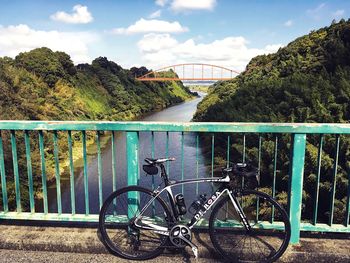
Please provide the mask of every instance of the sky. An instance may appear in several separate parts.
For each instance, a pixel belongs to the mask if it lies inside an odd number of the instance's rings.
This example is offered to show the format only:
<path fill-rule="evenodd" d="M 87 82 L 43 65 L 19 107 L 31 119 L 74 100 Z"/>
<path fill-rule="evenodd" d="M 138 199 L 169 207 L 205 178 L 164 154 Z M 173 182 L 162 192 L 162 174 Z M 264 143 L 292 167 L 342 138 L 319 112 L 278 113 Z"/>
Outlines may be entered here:
<path fill-rule="evenodd" d="M 309 0 L 247 0 L 243 1 L 225 0 L 103 0 L 96 1 L 46 0 L 0 0 L 0 56 L 15 57 L 18 53 L 45 46 L 55 51 L 64 51 L 70 55 L 75 64 L 82 63 L 90 63 L 95 57 L 104 56 L 124 67 L 141 66 L 154 69 L 179 63 L 206 63 L 223 66 L 239 71 L 243 70 L 252 57 L 273 52 L 296 38 L 318 28 L 330 25 L 333 20 L 350 19 L 350 0 L 323 1 Z"/>

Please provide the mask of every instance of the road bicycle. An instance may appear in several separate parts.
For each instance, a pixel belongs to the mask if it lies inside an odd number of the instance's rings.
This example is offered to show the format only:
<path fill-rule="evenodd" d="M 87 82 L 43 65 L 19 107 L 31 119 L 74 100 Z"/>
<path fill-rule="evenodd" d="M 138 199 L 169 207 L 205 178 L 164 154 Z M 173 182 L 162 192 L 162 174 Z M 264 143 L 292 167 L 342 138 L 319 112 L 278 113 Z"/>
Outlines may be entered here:
<path fill-rule="evenodd" d="M 188 246 L 192 249 L 194 256 L 198 257 L 198 249 L 192 240 L 192 230 L 197 225 L 207 225 L 209 229 L 209 235 L 213 246 L 226 262 L 272 262 L 278 259 L 285 251 L 289 243 L 291 227 L 287 214 L 281 205 L 273 198 L 265 193 L 254 190 L 259 184 L 260 176 L 258 169 L 246 163 L 234 163 L 232 167 L 222 168 L 222 177 L 199 178 L 180 181 L 172 181 L 168 177 L 164 164 L 176 159 L 172 158 L 153 159 L 146 157 L 143 169 L 147 175 L 154 176 L 160 174 L 162 183 L 155 189 L 151 190 L 138 186 L 129 186 L 113 192 L 106 200 L 101 209 L 99 217 L 99 230 L 101 234 L 103 243 L 112 254 L 131 260 L 144 260 L 153 258 L 161 254 L 165 248 L 184 248 Z M 212 183 L 215 187 L 213 193 L 208 196 L 202 194 L 187 208 L 183 193 L 173 195 L 173 188 L 183 185 L 195 183 Z M 209 220 L 205 219 L 207 211 L 210 211 Z M 190 219 L 184 217 L 190 214 Z"/>

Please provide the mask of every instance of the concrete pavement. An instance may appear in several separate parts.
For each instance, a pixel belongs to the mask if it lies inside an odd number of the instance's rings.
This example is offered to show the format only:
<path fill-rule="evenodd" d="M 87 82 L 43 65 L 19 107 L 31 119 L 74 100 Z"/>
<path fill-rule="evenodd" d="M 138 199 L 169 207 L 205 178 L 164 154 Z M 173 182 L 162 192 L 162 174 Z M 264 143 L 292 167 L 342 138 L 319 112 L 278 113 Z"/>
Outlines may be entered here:
<path fill-rule="evenodd" d="M 45 263 L 52 262 L 131 262 L 119 258 L 109 254 L 100 241 L 98 237 L 96 228 L 49 227 L 41 227 L 9 225 L 0 225 L 0 262 L 41 262 Z M 319 263 L 324 262 L 330 263 L 341 262 L 350 262 L 350 235 L 336 235 L 340 238 L 330 238 L 327 236 L 320 238 L 303 237 L 299 246 L 289 246 L 288 250 L 281 259 L 280 262 L 315 262 Z M 193 237 L 196 244 L 199 245 L 199 251 L 200 259 L 195 260 L 190 250 L 180 253 L 173 253 L 168 251 L 163 255 L 147 262 L 153 263 L 160 262 L 220 262 L 216 256 L 206 232 L 196 232 Z"/>

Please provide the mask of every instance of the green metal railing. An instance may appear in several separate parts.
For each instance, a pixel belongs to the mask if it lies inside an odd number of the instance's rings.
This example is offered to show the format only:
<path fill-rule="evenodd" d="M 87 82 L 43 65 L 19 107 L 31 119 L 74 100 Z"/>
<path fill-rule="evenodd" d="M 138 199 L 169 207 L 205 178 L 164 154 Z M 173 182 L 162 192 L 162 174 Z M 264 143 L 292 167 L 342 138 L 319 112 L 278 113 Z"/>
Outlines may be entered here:
<path fill-rule="evenodd" d="M 336 187 L 338 164 L 340 136 L 350 135 L 350 124 L 307 124 L 265 123 L 193 123 L 117 122 L 29 121 L 0 121 L 0 162 L 2 206 L 0 206 L 0 219 L 15 220 L 41 220 L 94 222 L 98 221 L 98 214 L 90 213 L 87 144 L 88 133 L 94 133 L 97 150 L 98 201 L 101 208 L 104 195 L 102 184 L 104 176 L 112 176 L 112 187 L 113 191 L 117 189 L 117 175 L 116 160 L 117 150 L 115 145 L 117 132 L 126 132 L 126 152 L 126 156 L 127 180 L 127 185 L 134 185 L 139 183 L 140 166 L 139 155 L 139 133 L 144 132 L 151 133 L 151 156 L 155 155 L 155 142 L 154 137 L 156 132 L 165 133 L 166 147 L 165 155 L 169 157 L 169 133 L 180 132 L 181 172 L 181 179 L 185 179 L 184 166 L 184 139 L 187 133 L 195 133 L 196 156 L 195 173 L 198 178 L 198 150 L 200 143 L 201 135 L 208 135 L 211 160 L 211 171 L 208 176 L 213 176 L 215 146 L 219 143 L 215 136 L 222 133 L 227 140 L 226 162 L 233 158 L 231 143 L 238 134 L 242 134 L 242 161 L 247 160 L 247 136 L 253 134 L 257 135 L 258 163 L 259 170 L 261 166 L 263 136 L 271 134 L 274 154 L 271 162 L 273 169 L 271 190 L 272 196 L 276 195 L 278 148 L 281 142 L 280 135 L 290 136 L 289 175 L 288 207 L 292 230 L 291 243 L 298 243 L 301 231 L 334 232 L 350 232 L 349 220 L 350 202 L 350 186 L 348 181 L 346 203 L 345 220 L 344 224 L 334 224 L 334 203 L 337 189 Z M 313 206 L 313 218 L 309 221 L 302 220 L 303 188 L 303 182 L 306 144 L 308 136 L 313 136 L 320 135 L 319 141 L 316 174 L 316 182 Z M 325 135 L 335 136 L 333 173 L 330 197 L 329 223 L 319 223 L 317 219 L 319 203 L 319 189 L 321 174 L 322 155 Z M 74 190 L 75 179 L 73 149 L 74 135 L 81 135 L 85 213 L 76 213 L 76 194 Z M 71 200 L 71 213 L 63 213 L 61 201 L 60 152 L 59 146 L 60 134 L 65 134 L 68 155 L 69 177 Z M 57 196 L 57 213 L 49 213 L 48 186 L 48 161 L 45 154 L 45 136 L 51 135 L 53 145 L 53 171 L 56 184 Z M 34 195 L 32 146 L 34 134 L 37 140 L 41 173 L 41 185 L 40 189 L 42 200 L 35 200 Z M 101 147 L 101 132 L 106 132 L 110 135 L 112 154 L 112 175 L 103 174 Z M 27 173 L 24 186 L 22 181 L 25 177 L 18 168 L 19 157 L 18 150 L 19 134 L 24 134 L 24 151 Z M 12 166 L 7 162 L 4 153 L 4 134 L 8 134 L 9 138 L 6 142 L 11 149 Z M 28 211 L 23 211 L 23 205 L 21 201 L 23 188 L 29 193 Z M 9 191 L 14 191 L 15 195 L 14 208 L 9 207 Z M 35 211 L 35 202 L 43 202 L 43 212 Z M 14 185 L 14 189 L 7 188 L 10 180 Z M 270 224 L 274 224 L 273 212 Z M 169 171 L 169 165 L 165 168 Z M 198 185 L 195 192 L 198 193 Z"/>

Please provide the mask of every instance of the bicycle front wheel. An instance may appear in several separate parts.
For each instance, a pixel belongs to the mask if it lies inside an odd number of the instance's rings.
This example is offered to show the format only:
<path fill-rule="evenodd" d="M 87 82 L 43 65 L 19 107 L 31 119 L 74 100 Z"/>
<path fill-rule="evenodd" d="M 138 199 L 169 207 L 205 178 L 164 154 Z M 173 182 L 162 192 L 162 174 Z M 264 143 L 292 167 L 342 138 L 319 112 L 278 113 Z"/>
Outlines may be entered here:
<path fill-rule="evenodd" d="M 159 197 L 152 200 L 154 196 L 153 192 L 147 189 L 137 186 L 130 186 L 121 189 L 111 194 L 104 203 L 101 209 L 99 219 L 99 229 L 102 237 L 102 241 L 106 247 L 111 253 L 127 259 L 138 260 L 143 260 L 152 258 L 158 256 L 162 251 L 169 238 L 159 233 L 163 230 L 168 231 L 170 224 L 171 215 L 165 202 Z M 147 228 L 151 228 L 160 230 L 158 232 Z"/>
<path fill-rule="evenodd" d="M 231 199 L 228 195 L 222 198 L 213 209 L 209 221 L 209 230 L 211 240 L 215 248 L 224 258 L 228 262 L 272 262 L 278 259 L 284 252 L 288 245 L 290 237 L 290 223 L 286 212 L 273 198 L 264 193 L 252 190 L 245 190 L 235 196 L 250 226 L 250 230 L 244 225 L 239 214 L 236 210 Z"/>

